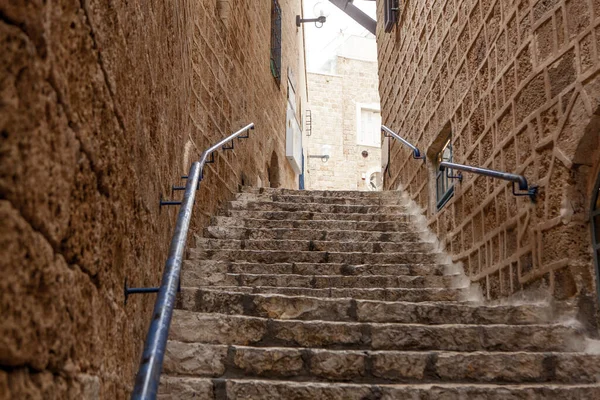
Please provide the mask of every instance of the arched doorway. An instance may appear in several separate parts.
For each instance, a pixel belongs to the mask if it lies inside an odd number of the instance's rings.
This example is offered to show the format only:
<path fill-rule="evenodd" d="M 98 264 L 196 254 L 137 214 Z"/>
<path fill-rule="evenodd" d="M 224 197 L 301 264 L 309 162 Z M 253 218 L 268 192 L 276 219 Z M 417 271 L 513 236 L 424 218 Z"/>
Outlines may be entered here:
<path fill-rule="evenodd" d="M 279 165 L 278 157 L 275 151 L 273 151 L 270 162 L 268 168 L 268 172 L 269 186 L 272 188 L 280 188 L 281 184 Z"/>
<path fill-rule="evenodd" d="M 600 297 L 600 173 L 598 174 L 592 195 L 591 217 L 592 235 L 592 243 L 594 255 L 597 283 L 597 288 L 599 299 Z"/>

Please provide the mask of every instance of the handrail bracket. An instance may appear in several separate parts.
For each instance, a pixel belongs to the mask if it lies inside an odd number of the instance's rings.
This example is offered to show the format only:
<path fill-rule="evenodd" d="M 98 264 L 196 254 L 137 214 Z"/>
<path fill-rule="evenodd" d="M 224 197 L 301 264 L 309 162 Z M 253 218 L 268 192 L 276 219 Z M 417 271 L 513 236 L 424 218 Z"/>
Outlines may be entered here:
<path fill-rule="evenodd" d="M 538 192 L 538 186 L 534 185 L 529 186 L 525 192 L 517 192 L 515 188 L 515 187 L 517 183 L 513 182 L 512 188 L 512 192 L 514 196 L 529 196 L 531 201 L 535 203 Z"/>

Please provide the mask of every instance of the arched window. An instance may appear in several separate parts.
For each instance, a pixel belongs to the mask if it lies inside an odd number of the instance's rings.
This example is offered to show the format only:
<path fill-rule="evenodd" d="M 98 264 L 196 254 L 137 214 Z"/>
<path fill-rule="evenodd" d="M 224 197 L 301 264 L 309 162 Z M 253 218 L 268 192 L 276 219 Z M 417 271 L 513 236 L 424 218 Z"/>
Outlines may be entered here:
<path fill-rule="evenodd" d="M 383 186 L 382 175 L 380 172 L 373 172 L 369 177 L 369 179 L 367 183 L 368 190 L 375 191 L 381 191 Z"/>
<path fill-rule="evenodd" d="M 268 166 L 268 172 L 269 186 L 272 188 L 278 188 L 281 186 L 279 164 L 278 157 L 275 151 L 273 151 L 270 163 Z"/>

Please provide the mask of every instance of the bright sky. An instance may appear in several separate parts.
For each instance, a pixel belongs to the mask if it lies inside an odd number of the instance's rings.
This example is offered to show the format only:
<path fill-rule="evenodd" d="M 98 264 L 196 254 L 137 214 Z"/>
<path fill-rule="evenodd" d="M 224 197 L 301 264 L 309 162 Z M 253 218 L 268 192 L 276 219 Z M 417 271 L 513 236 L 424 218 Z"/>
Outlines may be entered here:
<path fill-rule="evenodd" d="M 341 10 L 326 0 L 304 0 L 304 18 L 315 18 L 314 11 L 315 5 L 319 2 L 324 3 L 329 9 L 330 13 L 325 23 L 321 28 L 317 28 L 314 23 L 305 23 L 305 29 L 307 60 L 308 71 L 315 71 L 324 63 L 335 54 L 337 48 L 344 38 L 352 35 L 373 37 L 366 29 L 361 26 Z M 376 9 L 375 1 L 355 0 L 353 4 L 375 19 Z"/>

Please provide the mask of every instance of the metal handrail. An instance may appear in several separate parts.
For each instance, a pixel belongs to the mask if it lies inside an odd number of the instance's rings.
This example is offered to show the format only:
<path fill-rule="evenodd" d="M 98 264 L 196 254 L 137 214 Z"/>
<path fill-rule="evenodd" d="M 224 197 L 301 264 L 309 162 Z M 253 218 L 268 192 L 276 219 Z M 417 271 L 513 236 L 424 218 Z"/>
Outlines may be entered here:
<path fill-rule="evenodd" d="M 382 125 L 381 128 L 384 133 L 386 137 L 392 136 L 393 137 L 405 145 L 412 149 L 413 153 L 413 158 L 417 159 L 421 159 L 425 160 L 426 156 L 425 155 L 421 155 L 421 153 L 418 148 L 407 141 L 394 132 L 390 129 L 384 125 Z"/>
<path fill-rule="evenodd" d="M 481 175 L 504 180 L 513 182 L 513 195 L 518 196 L 529 196 L 531 200 L 535 202 L 538 190 L 537 186 L 530 186 L 524 176 L 500 171 L 465 165 L 448 162 L 441 162 L 439 165 L 439 169 L 443 172 L 446 168 L 454 170 L 469 172 Z M 518 193 L 515 189 L 515 184 L 518 184 L 519 190 L 527 192 L 525 193 Z M 457 178 L 462 180 L 462 175 L 459 171 L 459 176 L 450 176 L 450 178 Z"/>
<path fill-rule="evenodd" d="M 166 261 L 161 283 L 155 303 L 152 320 L 147 335 L 144 348 L 131 399 L 155 399 L 157 394 L 170 325 L 178 289 L 181 267 L 196 193 L 199 183 L 202 179 L 204 167 L 208 160 L 208 156 L 220 147 L 238 137 L 243 133 L 255 128 L 252 122 L 243 128 L 224 139 L 203 152 L 199 161 L 193 163 L 187 176 L 187 181 L 172 240 L 170 246 L 168 259 Z"/>

